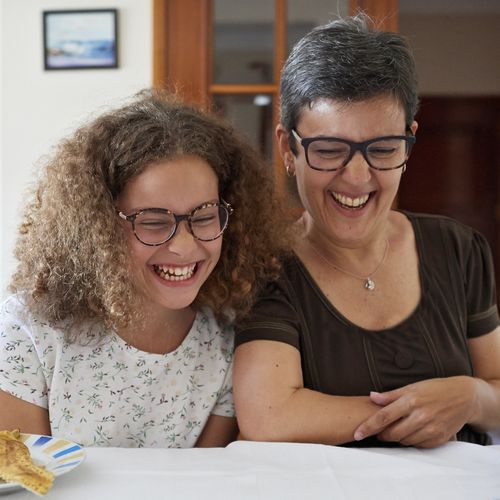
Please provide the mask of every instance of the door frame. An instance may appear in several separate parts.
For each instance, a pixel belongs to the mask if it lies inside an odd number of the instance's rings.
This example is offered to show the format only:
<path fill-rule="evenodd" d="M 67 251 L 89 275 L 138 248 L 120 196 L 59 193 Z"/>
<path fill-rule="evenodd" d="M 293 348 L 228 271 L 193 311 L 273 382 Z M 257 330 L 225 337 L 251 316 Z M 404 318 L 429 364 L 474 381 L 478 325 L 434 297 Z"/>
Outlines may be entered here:
<path fill-rule="evenodd" d="M 213 0 L 153 0 L 153 86 L 157 88 L 166 88 L 175 92 L 187 102 L 205 109 L 210 109 L 213 94 L 270 94 L 274 102 L 278 102 L 280 72 L 287 56 L 287 0 L 275 0 L 274 67 L 273 82 L 269 84 L 212 84 Z M 353 14 L 363 9 L 374 21 L 375 25 L 381 29 L 397 31 L 398 25 L 399 0 L 349 0 L 349 13 Z M 286 175 L 280 160 L 276 141 L 273 141 L 273 162 L 276 185 L 279 192 L 284 193 L 286 189 Z M 277 126 L 279 119 L 278 106 L 273 106 L 273 127 Z"/>

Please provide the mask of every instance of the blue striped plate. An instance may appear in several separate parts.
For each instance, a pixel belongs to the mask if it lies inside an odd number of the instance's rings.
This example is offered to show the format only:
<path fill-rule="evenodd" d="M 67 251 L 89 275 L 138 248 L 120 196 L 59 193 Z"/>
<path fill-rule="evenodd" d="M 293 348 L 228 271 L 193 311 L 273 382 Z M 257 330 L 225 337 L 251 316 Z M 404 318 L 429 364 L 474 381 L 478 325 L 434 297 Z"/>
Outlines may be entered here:
<path fill-rule="evenodd" d="M 81 446 L 73 442 L 60 438 L 40 435 L 28 434 L 21 434 L 20 438 L 28 448 L 35 464 L 45 467 L 49 471 L 57 477 L 70 471 L 82 463 L 85 458 L 85 451 Z M 4 483 L 0 481 L 0 495 L 12 491 L 22 488 L 20 485 L 9 483 Z"/>

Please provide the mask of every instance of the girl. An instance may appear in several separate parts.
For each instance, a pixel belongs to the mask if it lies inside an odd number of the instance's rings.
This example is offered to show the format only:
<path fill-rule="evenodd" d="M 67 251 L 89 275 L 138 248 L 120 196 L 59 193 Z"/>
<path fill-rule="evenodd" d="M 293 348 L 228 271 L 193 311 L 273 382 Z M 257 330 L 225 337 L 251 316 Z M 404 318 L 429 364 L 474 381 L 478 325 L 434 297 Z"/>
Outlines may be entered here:
<path fill-rule="evenodd" d="M 270 175 L 251 148 L 237 138 L 231 128 L 214 118 L 151 90 L 138 95 L 131 103 L 95 119 L 60 144 L 43 174 L 26 209 L 16 249 L 19 264 L 11 283 L 12 296 L 3 304 L 0 315 L 0 428 L 20 428 L 22 432 L 62 436 L 87 446 L 162 447 L 224 446 L 235 436 L 231 375 L 233 334 L 230 322 L 248 310 L 257 289 L 278 270 L 275 258 L 284 222 L 273 196 Z"/>

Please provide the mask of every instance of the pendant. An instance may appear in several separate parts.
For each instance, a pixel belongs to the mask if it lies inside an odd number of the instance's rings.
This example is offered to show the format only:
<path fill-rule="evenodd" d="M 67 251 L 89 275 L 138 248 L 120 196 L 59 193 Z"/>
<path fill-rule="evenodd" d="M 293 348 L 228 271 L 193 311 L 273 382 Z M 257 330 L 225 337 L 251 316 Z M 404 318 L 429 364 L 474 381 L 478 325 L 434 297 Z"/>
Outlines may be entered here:
<path fill-rule="evenodd" d="M 368 277 L 365 282 L 364 285 L 365 289 L 366 289 L 369 291 L 373 291 L 375 288 L 375 284 L 373 280 L 369 277 Z"/>

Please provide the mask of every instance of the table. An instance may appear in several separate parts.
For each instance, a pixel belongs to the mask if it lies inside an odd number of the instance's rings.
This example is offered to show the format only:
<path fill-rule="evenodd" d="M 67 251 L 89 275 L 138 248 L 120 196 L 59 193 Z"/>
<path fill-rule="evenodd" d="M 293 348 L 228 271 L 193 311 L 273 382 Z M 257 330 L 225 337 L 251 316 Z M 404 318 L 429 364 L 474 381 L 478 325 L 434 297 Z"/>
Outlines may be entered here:
<path fill-rule="evenodd" d="M 409 448 L 373 448 L 355 449 L 311 444 L 259 443 L 241 441 L 233 443 L 226 448 L 202 449 L 152 449 L 86 448 L 86 460 L 74 470 L 58 478 L 47 496 L 48 500 L 110 500 L 190 499 L 243 500 L 249 499 L 324 500 L 368 499 L 441 500 L 483 499 L 500 500 L 500 446 L 483 447 L 469 443 L 451 442 L 439 448 L 428 450 Z M 33 495 L 23 490 L 6 496 L 6 500 L 35 499 Z"/>

